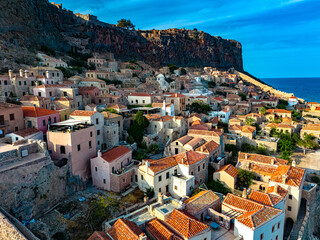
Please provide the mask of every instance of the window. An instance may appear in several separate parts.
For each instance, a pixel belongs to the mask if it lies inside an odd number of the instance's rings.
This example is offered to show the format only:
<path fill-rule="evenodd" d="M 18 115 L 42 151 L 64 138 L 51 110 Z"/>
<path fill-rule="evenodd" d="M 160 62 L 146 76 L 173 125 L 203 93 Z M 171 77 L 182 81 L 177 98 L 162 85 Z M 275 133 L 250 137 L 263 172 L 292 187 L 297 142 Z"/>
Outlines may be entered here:
<path fill-rule="evenodd" d="M 200 170 L 200 166 L 198 166 L 198 173 Z"/>
<path fill-rule="evenodd" d="M 97 172 L 97 167 L 95 167 L 95 171 Z"/>
<path fill-rule="evenodd" d="M 278 240 L 278 234 L 276 237 L 276 240 Z"/>
<path fill-rule="evenodd" d="M 43 126 L 46 126 L 46 122 L 47 121 L 43 120 Z"/>
<path fill-rule="evenodd" d="M 100 141 L 98 141 L 97 144 L 100 145 Z"/>
<path fill-rule="evenodd" d="M 141 175 L 141 180 L 144 180 L 143 175 Z"/>
<path fill-rule="evenodd" d="M 193 171 L 192 173 L 191 171 L 191 175 L 194 175 Z"/>
<path fill-rule="evenodd" d="M 52 96 L 52 92 L 49 92 L 49 96 Z"/>
<path fill-rule="evenodd" d="M 272 226 L 272 234 L 274 232 L 275 228 L 275 226 Z"/>
<path fill-rule="evenodd" d="M 21 81 L 19 81 L 19 86 L 21 86 Z"/>
<path fill-rule="evenodd" d="M 100 135 L 100 130 L 97 130 L 97 135 Z"/>
<path fill-rule="evenodd" d="M 11 121 L 15 120 L 14 115 L 15 114 L 10 114 L 10 121 Z"/>
<path fill-rule="evenodd" d="M 93 148 L 92 147 L 92 143 L 93 142 L 89 141 L 89 149 Z"/>
<path fill-rule="evenodd" d="M 292 207 L 290 206 L 288 206 L 288 211 L 291 211 L 292 209 Z"/>
<path fill-rule="evenodd" d="M 18 131 L 18 127 L 15 127 L 15 131 Z"/>
<path fill-rule="evenodd" d="M 166 192 L 169 192 L 169 185 L 166 185 Z"/>
<path fill-rule="evenodd" d="M 56 123 L 56 117 L 54 117 L 54 123 Z"/>
<path fill-rule="evenodd" d="M 40 93 L 39 91 L 38 96 L 41 96 L 41 92 Z"/>
<path fill-rule="evenodd" d="M 99 119 L 97 118 L 96 120 L 96 124 L 99 124 Z"/>
<path fill-rule="evenodd" d="M 161 182 L 162 181 L 162 177 L 161 174 L 158 178 L 158 181 Z"/>
<path fill-rule="evenodd" d="M 174 189 L 177 190 L 178 190 L 178 188 L 175 184 Z"/>
<path fill-rule="evenodd" d="M 159 193 L 161 193 L 161 188 L 159 188 Z"/>
<path fill-rule="evenodd" d="M 169 172 L 167 172 L 166 175 L 166 179 L 169 179 Z"/>
<path fill-rule="evenodd" d="M 60 146 L 60 152 L 61 154 L 65 154 L 65 146 Z"/>
<path fill-rule="evenodd" d="M 260 240 L 263 240 L 264 239 L 264 235 L 263 232 L 260 236 Z"/>
<path fill-rule="evenodd" d="M 292 200 L 292 196 L 293 195 L 289 194 L 289 199 Z"/>
<path fill-rule="evenodd" d="M 280 221 L 277 225 L 278 230 L 280 227 Z"/>
<path fill-rule="evenodd" d="M 179 153 L 179 149 L 177 148 L 175 148 L 175 154 L 178 154 Z"/>
<path fill-rule="evenodd" d="M 106 184 L 106 179 L 103 179 L 103 183 Z"/>
<path fill-rule="evenodd" d="M 123 180 L 124 184 L 126 181 L 125 177 Z"/>
<path fill-rule="evenodd" d="M 92 137 L 92 130 L 90 133 L 90 137 Z"/>
<path fill-rule="evenodd" d="M 205 169 L 205 162 L 203 165 L 203 169 Z"/>
<path fill-rule="evenodd" d="M 77 150 L 80 151 L 81 149 L 81 147 L 79 143 L 77 146 Z"/>
<path fill-rule="evenodd" d="M 177 145 L 180 143 L 176 142 L 176 146 Z"/>

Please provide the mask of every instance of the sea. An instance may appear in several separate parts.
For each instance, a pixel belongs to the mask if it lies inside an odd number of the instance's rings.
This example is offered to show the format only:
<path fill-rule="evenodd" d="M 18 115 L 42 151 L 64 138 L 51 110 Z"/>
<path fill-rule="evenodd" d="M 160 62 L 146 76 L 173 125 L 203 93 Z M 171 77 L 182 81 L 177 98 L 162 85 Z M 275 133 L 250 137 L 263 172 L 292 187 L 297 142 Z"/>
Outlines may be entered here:
<path fill-rule="evenodd" d="M 320 102 L 320 77 L 316 78 L 261 78 L 262 81 L 276 89 L 289 93 L 293 93 L 295 97 L 301 98 L 309 102 Z"/>

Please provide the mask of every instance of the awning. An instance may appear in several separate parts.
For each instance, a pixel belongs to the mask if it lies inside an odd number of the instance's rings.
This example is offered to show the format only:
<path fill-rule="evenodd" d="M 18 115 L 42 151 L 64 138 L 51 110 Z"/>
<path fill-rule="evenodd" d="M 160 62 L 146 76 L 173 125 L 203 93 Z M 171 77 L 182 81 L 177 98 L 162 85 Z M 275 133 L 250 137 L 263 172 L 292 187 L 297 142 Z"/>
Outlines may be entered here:
<path fill-rule="evenodd" d="M 211 223 L 210 225 L 213 229 L 217 229 L 220 225 L 215 222 Z"/>

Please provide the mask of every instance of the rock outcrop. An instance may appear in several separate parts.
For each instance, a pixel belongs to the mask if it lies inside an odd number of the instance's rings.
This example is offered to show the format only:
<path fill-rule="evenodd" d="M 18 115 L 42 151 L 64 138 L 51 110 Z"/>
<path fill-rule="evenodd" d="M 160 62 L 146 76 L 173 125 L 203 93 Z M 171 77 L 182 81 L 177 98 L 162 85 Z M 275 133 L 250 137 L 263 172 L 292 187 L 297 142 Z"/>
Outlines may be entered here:
<path fill-rule="evenodd" d="M 8 1 L 0 1 L 0 63 L 7 65 L 14 63 L 30 63 L 34 58 L 34 54 L 42 44 L 64 53 L 71 50 L 71 46 L 83 52 L 90 52 L 95 51 L 102 52 L 111 51 L 119 60 L 128 60 L 133 59 L 142 60 L 155 66 L 162 66 L 170 63 L 182 66 L 214 66 L 220 68 L 226 68 L 233 67 L 238 70 L 243 70 L 241 44 L 233 40 L 226 40 L 219 37 L 215 37 L 201 31 L 178 29 L 141 31 L 122 29 L 110 24 L 99 22 L 95 16 L 89 15 L 73 14 L 72 11 L 64 10 L 61 5 L 50 3 L 46 0 L 12 0 Z"/>

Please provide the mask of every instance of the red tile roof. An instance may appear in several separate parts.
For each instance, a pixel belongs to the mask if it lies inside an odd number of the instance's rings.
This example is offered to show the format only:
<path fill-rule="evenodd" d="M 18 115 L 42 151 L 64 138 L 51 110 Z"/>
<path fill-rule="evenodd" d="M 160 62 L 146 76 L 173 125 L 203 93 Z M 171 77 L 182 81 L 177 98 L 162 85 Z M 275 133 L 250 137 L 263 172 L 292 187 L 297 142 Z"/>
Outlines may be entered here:
<path fill-rule="evenodd" d="M 192 216 L 186 213 L 176 209 L 173 210 L 173 211 L 165 222 L 168 224 L 176 231 L 185 238 L 189 239 L 198 234 L 202 233 L 202 232 L 210 230 L 209 226 L 199 221 Z"/>
<path fill-rule="evenodd" d="M 21 96 L 20 101 L 38 101 L 43 100 L 46 98 L 39 96 L 30 95 L 26 95 L 22 97 Z"/>
<path fill-rule="evenodd" d="M 46 109 L 45 108 L 41 108 L 28 106 L 22 106 L 23 114 L 26 117 L 39 117 L 51 115 L 57 113 L 58 113 L 58 111 Z"/>
<path fill-rule="evenodd" d="M 251 161 L 259 163 L 269 164 L 271 165 L 274 160 L 274 165 L 285 165 L 289 162 L 286 160 L 269 156 L 262 155 L 258 154 L 248 153 L 239 152 L 238 156 L 238 160 L 242 160 Z M 247 155 L 247 160 L 246 158 Z"/>
<path fill-rule="evenodd" d="M 194 196 L 184 201 L 185 205 L 185 209 L 189 214 L 194 215 L 198 213 L 204 209 L 206 209 L 210 207 L 217 202 L 221 203 L 220 202 L 220 197 L 210 190 L 206 190 L 208 191 L 202 191 L 197 194 Z"/>
<path fill-rule="evenodd" d="M 174 156 L 176 160 L 179 164 L 187 165 L 191 165 L 207 157 L 207 155 L 203 154 L 193 151 L 189 151 L 185 152 L 175 155 Z"/>
<path fill-rule="evenodd" d="M 270 181 L 281 183 L 284 183 L 288 185 L 293 186 L 300 187 L 300 183 L 301 184 L 304 177 L 305 171 L 304 169 L 299 168 L 291 166 L 285 165 L 279 165 L 273 174 L 270 179 Z"/>
<path fill-rule="evenodd" d="M 76 110 L 69 115 L 71 116 L 91 116 L 95 114 L 96 112 L 97 111 L 92 111 L 80 110 Z"/>
<path fill-rule="evenodd" d="M 189 129 L 188 131 L 188 135 L 194 134 L 197 135 L 202 135 L 209 136 L 220 137 L 223 133 L 219 131 L 207 130 L 201 130 Z"/>
<path fill-rule="evenodd" d="M 249 199 L 262 204 L 265 205 L 270 206 L 272 207 L 280 202 L 280 201 L 284 198 L 273 194 L 270 194 L 262 192 L 256 190 L 252 190 L 249 196 L 248 197 Z"/>
<path fill-rule="evenodd" d="M 220 147 L 220 145 L 212 140 L 210 141 L 205 143 L 199 147 L 194 150 L 197 151 L 198 151 L 206 153 L 210 153 Z"/>
<path fill-rule="evenodd" d="M 265 112 L 270 113 L 290 113 L 291 115 L 291 111 L 290 111 L 283 109 L 269 109 Z"/>
<path fill-rule="evenodd" d="M 222 167 L 218 170 L 215 172 L 219 172 L 223 171 L 230 175 L 231 177 L 235 178 L 238 174 L 237 168 L 230 164 L 229 164 L 227 165 L 226 165 Z"/>
<path fill-rule="evenodd" d="M 139 236 L 141 235 L 145 235 L 141 230 L 135 223 L 125 219 L 121 219 L 120 217 L 115 223 L 107 232 L 112 238 L 114 240 L 139 240 Z"/>
<path fill-rule="evenodd" d="M 144 92 L 138 93 L 139 92 L 135 93 L 131 93 L 129 96 L 144 97 L 151 97 L 154 95 L 147 93 L 142 93 Z"/>
<path fill-rule="evenodd" d="M 146 224 L 146 228 L 149 233 L 157 240 L 183 240 L 183 239 L 175 234 L 171 231 L 158 219 L 155 219 Z"/>
<path fill-rule="evenodd" d="M 114 148 L 107 151 L 103 153 L 101 157 L 106 161 L 109 162 L 111 162 L 124 155 L 125 154 L 129 153 L 131 150 L 128 148 L 122 145 L 120 146 L 114 147 Z"/>
<path fill-rule="evenodd" d="M 90 240 L 113 240 L 104 232 L 100 231 L 96 231 L 87 239 Z"/>
<path fill-rule="evenodd" d="M 36 133 L 41 132 L 41 131 L 35 128 L 29 128 L 25 129 L 14 132 L 12 133 L 18 135 L 24 138 L 25 137 L 29 136 Z"/>

